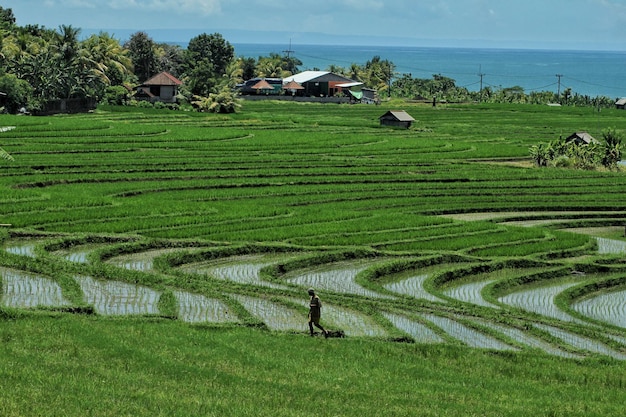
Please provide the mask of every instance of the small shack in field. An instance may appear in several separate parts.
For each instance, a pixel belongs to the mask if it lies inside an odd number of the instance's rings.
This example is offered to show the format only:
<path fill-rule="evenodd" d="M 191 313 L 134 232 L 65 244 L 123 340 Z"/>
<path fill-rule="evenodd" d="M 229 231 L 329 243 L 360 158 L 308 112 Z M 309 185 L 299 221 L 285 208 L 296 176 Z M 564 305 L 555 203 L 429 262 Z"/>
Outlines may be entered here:
<path fill-rule="evenodd" d="M 408 129 L 410 128 L 415 119 L 409 115 L 406 111 L 402 110 L 396 110 L 394 111 L 389 111 L 384 114 L 379 118 L 381 126 L 387 126 L 398 127 Z"/>
<path fill-rule="evenodd" d="M 615 102 L 615 105 L 617 109 L 626 109 L 626 98 L 621 98 Z"/>
<path fill-rule="evenodd" d="M 152 102 L 156 102 L 175 103 L 179 87 L 183 82 L 167 72 L 161 72 L 143 83 L 142 85 L 138 87 L 134 97 L 139 100 L 146 100 Z"/>
<path fill-rule="evenodd" d="M 566 143 L 574 143 L 578 145 L 588 145 L 592 143 L 600 143 L 596 139 L 586 132 L 582 131 L 580 132 L 576 132 L 567 137 L 565 140 Z"/>

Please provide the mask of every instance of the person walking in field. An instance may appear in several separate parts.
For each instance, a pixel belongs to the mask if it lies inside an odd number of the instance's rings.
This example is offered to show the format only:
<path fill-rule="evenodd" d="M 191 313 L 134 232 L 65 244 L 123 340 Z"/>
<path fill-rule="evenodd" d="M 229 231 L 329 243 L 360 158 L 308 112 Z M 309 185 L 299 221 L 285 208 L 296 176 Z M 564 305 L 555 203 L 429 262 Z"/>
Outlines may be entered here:
<path fill-rule="evenodd" d="M 310 335 L 313 336 L 314 332 L 313 326 L 315 325 L 317 328 L 321 329 L 325 337 L 328 337 L 328 331 L 324 329 L 320 323 L 321 315 L 321 308 L 322 304 L 320 298 L 315 293 L 314 288 L 309 288 L 308 293 L 310 297 L 310 308 L 308 318 L 308 323 L 310 331 Z"/>

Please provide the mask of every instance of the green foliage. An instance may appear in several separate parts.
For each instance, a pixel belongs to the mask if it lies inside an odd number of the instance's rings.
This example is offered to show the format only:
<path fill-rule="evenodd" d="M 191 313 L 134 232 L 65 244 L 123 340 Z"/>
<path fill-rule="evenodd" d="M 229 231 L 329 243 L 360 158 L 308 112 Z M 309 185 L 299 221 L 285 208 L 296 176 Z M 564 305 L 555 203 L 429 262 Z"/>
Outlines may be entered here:
<path fill-rule="evenodd" d="M 610 169 L 615 169 L 617 165 L 622 159 L 622 137 L 614 128 L 610 128 L 602 132 L 605 143 L 604 146 L 604 154 L 602 157 L 602 165 Z"/>
<path fill-rule="evenodd" d="M 241 107 L 235 94 L 229 90 L 223 90 L 222 92 L 215 94 L 211 94 L 207 97 L 195 96 L 195 100 L 191 103 L 200 111 L 203 112 L 228 114 L 236 112 L 237 108 Z"/>
<path fill-rule="evenodd" d="M 28 82 L 19 79 L 13 74 L 5 74 L 0 77 L 0 91 L 6 94 L 4 98 L 4 106 L 6 111 L 10 113 L 17 113 L 22 107 L 27 108 L 30 100 L 33 94 L 33 91 Z"/>

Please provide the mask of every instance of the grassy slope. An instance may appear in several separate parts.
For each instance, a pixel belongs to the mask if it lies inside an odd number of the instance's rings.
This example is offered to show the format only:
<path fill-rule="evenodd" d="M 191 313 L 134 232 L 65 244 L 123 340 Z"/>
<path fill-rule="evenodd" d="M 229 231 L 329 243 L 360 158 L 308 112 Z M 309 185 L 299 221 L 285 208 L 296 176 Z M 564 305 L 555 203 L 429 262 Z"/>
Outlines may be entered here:
<path fill-rule="evenodd" d="M 623 391 L 626 380 L 623 363 L 590 359 L 579 363 L 543 355 L 495 353 L 449 346 L 433 346 L 392 343 L 373 340 L 312 338 L 301 335 L 262 332 L 256 329 L 193 327 L 170 321 L 130 320 L 103 320 L 65 315 L 31 317 L 2 323 L 0 361 L 0 416 L 226 416 L 305 416 L 313 414 L 323 416 L 442 416 L 446 415 L 483 416 L 618 416 L 625 405 Z"/>

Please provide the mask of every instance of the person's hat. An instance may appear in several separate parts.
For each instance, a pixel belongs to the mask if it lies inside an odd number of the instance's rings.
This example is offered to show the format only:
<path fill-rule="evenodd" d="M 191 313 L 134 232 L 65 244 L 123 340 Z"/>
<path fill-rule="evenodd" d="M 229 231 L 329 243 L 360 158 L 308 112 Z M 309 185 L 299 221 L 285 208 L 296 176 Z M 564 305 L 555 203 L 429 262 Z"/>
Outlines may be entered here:
<path fill-rule="evenodd" d="M 309 288 L 308 291 L 309 294 L 314 294 L 315 292 L 313 288 Z"/>

